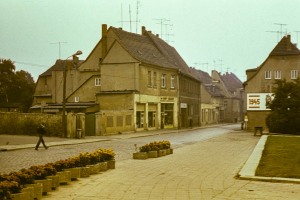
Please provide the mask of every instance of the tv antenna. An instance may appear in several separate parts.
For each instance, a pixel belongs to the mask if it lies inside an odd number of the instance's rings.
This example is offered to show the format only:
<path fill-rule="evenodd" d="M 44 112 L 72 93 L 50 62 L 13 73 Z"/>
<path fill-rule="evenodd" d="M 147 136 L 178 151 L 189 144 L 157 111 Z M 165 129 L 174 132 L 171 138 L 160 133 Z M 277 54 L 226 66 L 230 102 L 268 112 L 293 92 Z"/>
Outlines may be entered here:
<path fill-rule="evenodd" d="M 59 52 L 59 59 L 61 59 L 61 44 L 64 44 L 68 42 L 62 42 L 58 41 L 60 42 L 49 43 L 52 44 L 58 44 Z"/>
<path fill-rule="evenodd" d="M 139 20 L 139 10 L 140 2 L 141 1 L 137 0 L 136 7 L 136 34 L 137 32 Z"/>
<path fill-rule="evenodd" d="M 279 42 L 279 38 L 280 34 L 279 36 L 280 32 L 281 31 L 265 31 L 268 32 L 273 33 L 277 33 L 277 42 Z"/>
<path fill-rule="evenodd" d="M 300 32 L 300 31 L 294 31 L 296 34 L 297 42 L 297 46 L 298 44 L 298 35 Z"/>
<path fill-rule="evenodd" d="M 281 32 L 281 38 L 283 35 L 283 29 L 282 31 L 283 26 L 286 26 L 288 24 L 278 23 L 273 23 L 276 25 L 280 26 L 280 31 L 281 29 L 280 34 Z"/>
<path fill-rule="evenodd" d="M 130 26 L 130 32 L 132 32 L 132 23 L 135 22 L 136 22 L 136 34 L 137 32 L 138 20 L 135 21 L 132 21 L 131 16 L 131 7 L 129 3 L 129 21 L 124 21 L 123 18 L 123 6 L 121 3 L 121 26 L 123 29 L 123 22 L 129 22 Z M 137 15 L 138 13 L 138 8 L 137 9 Z M 138 7 L 138 5 L 136 6 Z M 136 18 L 138 19 L 138 17 Z"/>
<path fill-rule="evenodd" d="M 209 72 L 208 71 L 208 67 L 209 63 L 207 62 L 205 63 L 194 63 L 195 65 L 199 65 L 206 66 L 206 70 L 208 74 Z"/>

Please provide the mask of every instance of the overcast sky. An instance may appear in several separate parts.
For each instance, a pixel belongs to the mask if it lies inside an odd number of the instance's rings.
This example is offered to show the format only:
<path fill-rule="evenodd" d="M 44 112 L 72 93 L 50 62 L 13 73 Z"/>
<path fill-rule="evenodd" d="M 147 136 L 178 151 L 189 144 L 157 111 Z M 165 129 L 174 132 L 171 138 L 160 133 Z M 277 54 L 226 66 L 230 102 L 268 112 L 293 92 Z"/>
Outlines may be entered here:
<path fill-rule="evenodd" d="M 15 62 L 16 70 L 24 70 L 30 72 L 36 81 L 38 76 L 52 66 L 58 58 L 65 59 L 80 49 L 83 53 L 79 59 L 85 59 L 90 53 L 101 37 L 101 25 L 105 23 L 109 26 L 120 27 L 127 31 L 141 34 L 141 25 L 147 29 L 158 35 L 176 49 L 188 65 L 209 72 L 214 69 L 224 73 L 228 71 L 236 74 L 242 81 L 246 80 L 245 70 L 259 66 L 267 57 L 282 36 L 287 33 L 291 34 L 292 42 L 297 43 L 297 38 L 299 34 L 295 31 L 300 31 L 300 0 L 138 0 L 81 0 L 0 0 L 0 58 L 10 59 Z"/>

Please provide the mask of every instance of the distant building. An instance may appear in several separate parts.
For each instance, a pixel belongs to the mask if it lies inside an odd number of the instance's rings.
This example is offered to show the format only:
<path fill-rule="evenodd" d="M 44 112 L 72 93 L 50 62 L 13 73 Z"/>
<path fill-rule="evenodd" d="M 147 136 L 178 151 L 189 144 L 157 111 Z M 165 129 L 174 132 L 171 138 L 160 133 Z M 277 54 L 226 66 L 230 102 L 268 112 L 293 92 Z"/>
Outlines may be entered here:
<path fill-rule="evenodd" d="M 268 102 L 272 100 L 273 96 L 273 92 L 274 84 L 276 80 L 284 79 L 290 81 L 297 79 L 299 75 L 300 65 L 300 52 L 296 45 L 291 42 L 291 37 L 292 36 L 288 35 L 283 37 L 280 41 L 271 52 L 264 62 L 258 67 L 253 69 L 248 69 L 246 72 L 247 76 L 247 80 L 244 84 L 245 92 L 245 105 L 247 124 L 248 129 L 252 130 L 256 127 L 263 127 L 264 131 L 268 131 L 265 121 L 267 116 L 270 112 L 270 109 L 268 107 Z"/>

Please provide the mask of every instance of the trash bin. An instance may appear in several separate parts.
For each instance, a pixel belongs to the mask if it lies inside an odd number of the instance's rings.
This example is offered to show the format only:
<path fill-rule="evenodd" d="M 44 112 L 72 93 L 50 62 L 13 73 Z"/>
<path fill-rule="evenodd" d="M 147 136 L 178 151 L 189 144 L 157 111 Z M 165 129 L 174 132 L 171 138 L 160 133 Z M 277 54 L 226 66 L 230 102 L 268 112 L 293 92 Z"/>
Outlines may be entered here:
<path fill-rule="evenodd" d="M 76 129 L 76 138 L 79 138 L 77 139 L 81 138 L 82 134 L 82 129 Z"/>

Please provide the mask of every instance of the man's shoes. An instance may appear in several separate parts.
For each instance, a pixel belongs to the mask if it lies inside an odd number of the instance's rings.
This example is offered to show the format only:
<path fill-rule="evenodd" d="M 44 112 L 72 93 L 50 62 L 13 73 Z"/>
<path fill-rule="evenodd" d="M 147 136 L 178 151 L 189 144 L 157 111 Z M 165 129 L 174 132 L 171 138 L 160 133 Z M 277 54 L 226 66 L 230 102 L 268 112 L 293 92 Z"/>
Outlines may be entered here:
<path fill-rule="evenodd" d="M 49 147 L 45 147 L 46 151 Z"/>
<path fill-rule="evenodd" d="M 35 150 L 38 150 L 36 147 Z"/>

